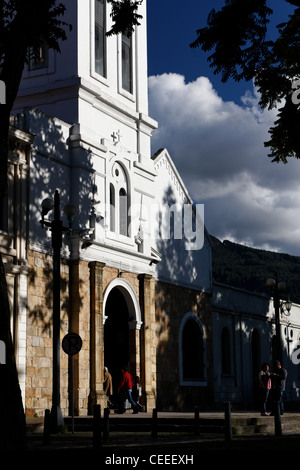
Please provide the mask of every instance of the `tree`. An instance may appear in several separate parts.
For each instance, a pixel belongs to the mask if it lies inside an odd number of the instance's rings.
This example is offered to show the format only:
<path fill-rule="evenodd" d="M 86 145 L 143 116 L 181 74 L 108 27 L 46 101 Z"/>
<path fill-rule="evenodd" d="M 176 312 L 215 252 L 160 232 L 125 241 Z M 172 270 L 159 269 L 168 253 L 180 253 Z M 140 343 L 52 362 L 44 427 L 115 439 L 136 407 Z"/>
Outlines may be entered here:
<path fill-rule="evenodd" d="M 0 79 L 6 84 L 6 103 L 0 105 L 0 205 L 7 190 L 7 165 L 9 121 L 10 115 L 18 90 L 24 67 L 29 58 L 28 50 L 33 54 L 41 44 L 46 43 L 48 47 L 59 51 L 59 41 L 66 39 L 66 24 L 59 19 L 64 13 L 66 7 L 62 4 L 56 4 L 56 0 L 0 0 Z M 12 340 L 10 329 L 10 312 L 4 267 L 0 252 L 0 339 L 6 344 L 6 365 L 0 365 L 0 449 L 6 449 L 25 448 L 25 418 L 20 390 Z"/>
<path fill-rule="evenodd" d="M 269 155 L 273 162 L 287 162 L 288 157 L 300 158 L 300 148 L 297 130 L 300 130 L 300 101 L 297 96 L 297 91 L 300 75 L 300 8 L 296 8 L 288 21 L 277 26 L 278 37 L 274 40 L 267 39 L 268 27 L 273 10 L 267 6 L 267 0 L 225 0 L 225 6 L 219 11 L 211 10 L 207 20 L 207 26 L 198 30 L 196 40 L 189 46 L 193 48 L 200 47 L 205 52 L 214 51 L 207 59 L 216 74 L 221 74 L 222 82 L 226 82 L 231 78 L 236 81 L 245 80 L 253 80 L 260 94 L 259 106 L 270 109 L 280 105 L 278 119 L 270 130 L 271 139 L 265 143 L 265 147 L 271 147 Z M 283 0 L 296 7 L 300 7 L 300 0 Z"/>
<path fill-rule="evenodd" d="M 65 7 L 62 3 L 58 4 L 55 0 L 29 0 L 25 1 L 19 0 L 1 0 L 0 5 L 0 80 L 4 81 L 6 88 L 6 104 L 1 104 L 0 125 L 0 194 L 6 193 L 7 177 L 7 140 L 9 124 L 9 118 L 19 87 L 25 63 L 30 59 L 29 50 L 33 55 L 42 44 L 46 43 L 50 49 L 60 51 L 59 40 L 65 40 L 67 36 L 65 28 L 66 24 L 58 18 L 63 15 L 65 11 Z"/>
<path fill-rule="evenodd" d="M 112 9 L 111 16 L 113 21 L 113 25 L 110 31 L 106 32 L 107 36 L 116 35 L 120 33 L 125 33 L 129 36 L 132 35 L 135 26 L 140 25 L 139 20 L 142 19 L 142 16 L 138 14 L 138 7 L 142 4 L 143 0 L 123 0 L 119 1 L 111 0 L 106 0 L 112 4 Z"/>
<path fill-rule="evenodd" d="M 0 0 L 0 80 L 6 84 L 6 104 L 0 104 L 0 206 L 7 190 L 7 173 L 8 139 L 10 114 L 19 88 L 24 66 L 30 59 L 35 57 L 36 52 L 41 46 L 46 44 L 48 48 L 60 52 L 60 41 L 67 40 L 67 31 L 72 27 L 61 19 L 66 11 L 65 5 L 54 0 Z M 26 444 L 25 439 L 25 419 L 10 329 L 10 314 L 8 294 L 4 268 L 0 251 L 0 339 L 6 344 L 6 365 L 0 365 L 0 449 L 24 448 Z M 122 0 L 118 1 L 108 0 L 112 5 L 112 17 L 114 24 L 108 35 L 116 34 L 123 32 L 130 35 L 141 17 L 137 12 L 139 6 L 143 0 Z"/>

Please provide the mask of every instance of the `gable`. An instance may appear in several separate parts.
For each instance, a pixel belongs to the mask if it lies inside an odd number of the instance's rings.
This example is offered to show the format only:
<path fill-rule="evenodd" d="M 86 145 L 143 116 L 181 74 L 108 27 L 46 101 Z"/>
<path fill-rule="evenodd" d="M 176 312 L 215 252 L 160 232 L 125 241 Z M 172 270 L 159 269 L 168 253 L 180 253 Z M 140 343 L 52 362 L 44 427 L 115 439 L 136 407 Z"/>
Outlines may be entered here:
<path fill-rule="evenodd" d="M 198 205 L 194 204 L 167 150 L 162 148 L 153 156 L 154 166 L 157 176 L 155 182 L 155 203 L 157 208 L 156 221 L 156 234 L 154 242 L 155 249 L 161 254 L 161 261 L 157 266 L 157 275 L 159 279 L 169 282 L 175 282 L 183 285 L 187 285 L 206 290 L 211 288 L 211 241 L 204 224 L 204 208 L 202 204 Z"/>
<path fill-rule="evenodd" d="M 158 191 L 163 194 L 167 192 L 167 188 L 171 188 L 177 202 L 184 203 L 192 203 L 192 199 L 189 195 L 187 190 L 167 150 L 168 149 L 160 149 L 152 158 L 154 162 L 154 168 L 157 173 L 156 184 L 156 192 Z"/>

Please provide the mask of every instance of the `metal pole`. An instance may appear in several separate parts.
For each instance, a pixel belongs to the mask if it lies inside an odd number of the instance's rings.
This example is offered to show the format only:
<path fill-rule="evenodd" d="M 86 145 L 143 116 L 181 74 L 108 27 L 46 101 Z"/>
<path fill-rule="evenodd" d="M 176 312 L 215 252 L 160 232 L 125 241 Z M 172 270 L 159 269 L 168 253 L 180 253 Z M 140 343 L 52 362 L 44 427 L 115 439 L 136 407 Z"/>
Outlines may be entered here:
<path fill-rule="evenodd" d="M 199 421 L 200 417 L 199 416 L 199 410 L 198 406 L 195 406 L 194 411 L 195 427 L 195 434 L 198 435 L 200 434 L 200 425 Z"/>
<path fill-rule="evenodd" d="M 50 443 L 50 411 L 51 410 L 47 409 L 45 411 L 44 421 L 43 440 L 43 444 L 45 445 L 49 445 Z"/>
<path fill-rule="evenodd" d="M 280 412 L 280 403 L 278 400 L 275 404 L 274 416 L 275 432 L 275 436 L 277 437 L 281 437 L 282 435 L 281 417 Z"/>
<path fill-rule="evenodd" d="M 95 449 L 100 448 L 102 447 L 101 430 L 101 408 L 99 404 L 95 404 L 94 407 L 93 428 L 93 448 Z"/>
<path fill-rule="evenodd" d="M 157 410 L 155 407 L 152 412 L 152 426 L 151 437 L 153 438 L 157 438 Z"/>
<path fill-rule="evenodd" d="M 228 442 L 232 440 L 232 431 L 231 412 L 231 404 L 230 402 L 226 402 L 225 405 L 225 440 Z"/>
<path fill-rule="evenodd" d="M 51 423 L 53 432 L 57 432 L 59 427 L 63 426 L 64 422 L 60 406 L 60 252 L 62 244 L 62 222 L 60 219 L 60 199 L 59 192 L 56 190 L 54 197 L 54 219 L 52 223 L 52 236 L 53 258 L 53 373 L 52 396 Z"/>
<path fill-rule="evenodd" d="M 106 442 L 108 440 L 109 436 L 109 416 L 110 412 L 109 408 L 105 408 L 104 411 L 104 415 L 103 432 L 103 440 Z"/>
<path fill-rule="evenodd" d="M 70 392 L 71 410 L 72 428 L 72 433 L 74 433 L 74 357 L 75 356 L 71 355 L 70 360 L 71 364 L 70 365 L 70 385 L 71 387 Z"/>

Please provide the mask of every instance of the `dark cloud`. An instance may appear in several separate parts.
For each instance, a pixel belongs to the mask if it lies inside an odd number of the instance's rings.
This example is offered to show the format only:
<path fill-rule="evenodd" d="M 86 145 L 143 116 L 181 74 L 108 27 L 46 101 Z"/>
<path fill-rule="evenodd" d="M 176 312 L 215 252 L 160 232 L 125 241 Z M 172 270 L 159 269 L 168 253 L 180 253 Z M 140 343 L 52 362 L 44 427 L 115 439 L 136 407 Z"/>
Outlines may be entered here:
<path fill-rule="evenodd" d="M 159 129 L 153 134 L 152 145 L 153 153 L 162 146 L 167 148 L 191 195 L 196 202 L 205 203 L 205 218 L 208 230 L 221 238 L 227 238 L 254 246 L 288 252 L 292 254 L 300 254 L 299 230 L 300 226 L 300 197 L 299 190 L 300 162 L 291 159 L 289 165 L 272 164 L 263 143 L 269 139 L 268 131 L 276 118 L 276 111 L 261 110 L 258 105 L 258 97 L 254 90 L 247 92 L 241 101 L 241 107 L 235 103 L 222 101 L 207 78 L 202 76 L 192 83 L 186 83 L 183 76 L 176 74 L 165 74 L 149 78 L 149 101 L 150 115 L 159 122 Z"/>

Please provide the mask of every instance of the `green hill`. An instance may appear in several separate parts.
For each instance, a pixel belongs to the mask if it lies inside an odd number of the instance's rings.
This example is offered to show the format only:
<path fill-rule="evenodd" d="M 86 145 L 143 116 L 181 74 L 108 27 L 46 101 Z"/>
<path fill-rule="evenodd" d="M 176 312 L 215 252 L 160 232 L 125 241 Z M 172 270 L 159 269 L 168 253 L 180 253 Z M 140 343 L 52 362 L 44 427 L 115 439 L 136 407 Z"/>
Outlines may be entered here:
<path fill-rule="evenodd" d="M 278 280 L 286 283 L 286 290 L 285 299 L 289 294 L 290 300 L 296 303 L 300 303 L 300 257 L 252 248 L 225 240 L 223 243 L 212 235 L 213 249 L 212 253 L 213 259 L 213 280 L 257 293 L 270 295 L 270 292 L 266 286 L 266 280 L 274 277 L 277 272 Z"/>

